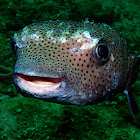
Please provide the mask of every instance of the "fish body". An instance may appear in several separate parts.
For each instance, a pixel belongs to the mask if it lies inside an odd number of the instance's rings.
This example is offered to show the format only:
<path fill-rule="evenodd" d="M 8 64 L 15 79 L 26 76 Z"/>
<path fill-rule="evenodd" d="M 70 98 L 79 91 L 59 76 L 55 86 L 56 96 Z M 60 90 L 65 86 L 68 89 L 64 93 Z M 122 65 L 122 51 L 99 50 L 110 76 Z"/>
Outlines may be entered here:
<path fill-rule="evenodd" d="M 50 20 L 42 23 L 34 23 L 25 27 L 21 30 L 14 34 L 13 39 L 12 45 L 17 57 L 17 60 L 15 65 L 14 76 L 13 76 L 15 84 L 19 87 L 21 91 L 25 92 L 38 98 L 52 99 L 57 102 L 74 104 L 79 105 L 93 104 L 107 98 L 112 95 L 125 91 L 129 91 L 131 85 L 135 82 L 139 58 L 130 54 L 127 44 L 119 34 L 109 26 L 105 24 L 97 24 L 93 22 L 85 21 L 81 22 L 69 21 L 59 21 L 61 20 L 54 21 Z"/>

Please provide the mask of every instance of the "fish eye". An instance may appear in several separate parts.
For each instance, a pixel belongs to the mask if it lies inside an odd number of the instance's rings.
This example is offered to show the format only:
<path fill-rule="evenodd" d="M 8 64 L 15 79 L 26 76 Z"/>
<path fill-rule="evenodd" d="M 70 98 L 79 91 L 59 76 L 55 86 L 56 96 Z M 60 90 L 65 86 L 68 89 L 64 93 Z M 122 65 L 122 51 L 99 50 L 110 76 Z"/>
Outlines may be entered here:
<path fill-rule="evenodd" d="M 12 36 L 11 39 L 11 44 L 12 50 L 15 54 L 17 50 L 16 44 Z"/>
<path fill-rule="evenodd" d="M 105 42 L 101 42 L 103 43 L 99 43 L 96 48 L 95 51 L 95 55 L 97 59 L 102 61 L 103 62 L 107 61 L 109 57 L 110 53 L 110 49 L 108 44 Z"/>

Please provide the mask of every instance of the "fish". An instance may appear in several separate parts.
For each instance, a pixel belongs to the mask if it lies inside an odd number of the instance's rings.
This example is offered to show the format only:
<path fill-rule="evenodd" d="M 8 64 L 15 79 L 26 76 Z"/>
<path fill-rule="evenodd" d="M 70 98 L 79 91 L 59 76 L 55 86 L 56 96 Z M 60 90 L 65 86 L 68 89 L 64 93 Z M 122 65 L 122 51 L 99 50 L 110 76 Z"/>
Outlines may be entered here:
<path fill-rule="evenodd" d="M 16 61 L 13 78 L 15 84 L 20 91 L 27 95 L 40 99 L 44 99 L 48 101 L 64 104 L 84 105 L 93 104 L 101 102 L 118 93 L 123 92 L 127 95 L 127 97 L 133 117 L 136 117 L 139 111 L 139 109 L 135 101 L 132 93 L 131 86 L 136 80 L 137 75 L 138 71 L 138 66 L 140 61 L 140 57 L 132 54 L 126 41 L 122 38 L 120 33 L 119 33 L 108 25 L 104 23 L 96 23 L 88 21 L 89 20 L 78 22 L 80 21 L 69 21 L 53 20 L 50 20 L 39 23 L 34 23 L 26 26 L 22 29 L 16 32 L 12 38 L 11 45 L 13 50 L 16 55 Z"/>

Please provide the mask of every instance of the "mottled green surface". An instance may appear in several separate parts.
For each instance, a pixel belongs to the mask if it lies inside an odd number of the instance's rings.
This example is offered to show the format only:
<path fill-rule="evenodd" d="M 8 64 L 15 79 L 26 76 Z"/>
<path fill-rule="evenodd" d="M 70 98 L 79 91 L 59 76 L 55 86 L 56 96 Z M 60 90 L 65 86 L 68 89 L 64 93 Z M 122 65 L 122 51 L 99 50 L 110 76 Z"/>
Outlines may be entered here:
<path fill-rule="evenodd" d="M 135 140 L 140 140 L 140 117 L 133 119 L 131 115 L 126 97 L 121 93 L 109 100 L 98 104 L 87 106 L 61 105 L 58 104 L 45 102 L 37 99 L 24 98 L 14 87 L 12 79 L 11 79 L 0 82 L 0 140 L 32 140 L 39 140 L 48 139 L 52 140 L 56 139 L 85 140 Z M 117 31 L 122 32 L 122 36 L 126 39 L 135 54 L 140 54 L 140 46 L 139 48 L 140 40 L 140 6 L 139 1 L 123 0 L 125 1 L 111 0 L 105 0 L 107 1 L 99 0 L 52 0 L 44 2 L 46 0 L 0 0 L 0 64 L 14 69 L 15 56 L 12 52 L 10 46 L 10 37 L 18 30 L 26 25 L 34 22 L 38 22 L 51 19 L 72 20 L 81 21 L 87 18 L 91 21 L 106 23 L 114 27 Z M 140 108 L 140 73 L 133 87 L 135 98 Z"/>

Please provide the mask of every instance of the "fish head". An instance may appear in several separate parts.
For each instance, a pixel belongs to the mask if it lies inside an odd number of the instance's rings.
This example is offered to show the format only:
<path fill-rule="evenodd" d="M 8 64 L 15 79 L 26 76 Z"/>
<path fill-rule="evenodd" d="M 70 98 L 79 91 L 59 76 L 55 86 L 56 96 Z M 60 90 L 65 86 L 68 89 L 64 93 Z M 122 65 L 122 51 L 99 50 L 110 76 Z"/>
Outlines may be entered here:
<path fill-rule="evenodd" d="M 109 26 L 105 24 L 97 24 L 92 22 L 88 22 L 60 21 L 59 20 L 55 21 L 50 20 L 42 23 L 35 23 L 27 26 L 21 30 L 14 34 L 12 41 L 13 50 L 15 51 L 17 59 L 16 61 L 13 78 L 16 85 L 18 86 L 20 90 L 37 98 L 50 99 L 57 102 L 68 103 L 72 104 L 83 105 L 97 102 L 110 96 L 118 93 L 124 90 L 127 86 L 131 86 L 132 82 L 131 78 L 132 72 L 134 73 L 135 62 L 135 58 L 130 53 L 126 43 L 120 35 Z"/>

